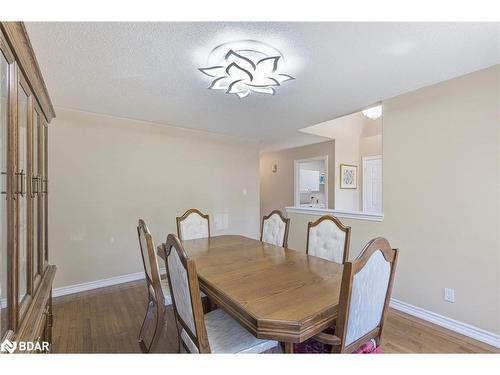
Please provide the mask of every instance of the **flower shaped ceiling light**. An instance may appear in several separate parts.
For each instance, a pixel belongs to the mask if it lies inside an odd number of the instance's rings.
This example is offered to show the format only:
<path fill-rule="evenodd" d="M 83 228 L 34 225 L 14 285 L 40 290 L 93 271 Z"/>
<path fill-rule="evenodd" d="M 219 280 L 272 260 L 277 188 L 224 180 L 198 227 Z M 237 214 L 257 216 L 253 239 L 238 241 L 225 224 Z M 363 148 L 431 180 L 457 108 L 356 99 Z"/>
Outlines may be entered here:
<path fill-rule="evenodd" d="M 213 79 L 211 85 L 207 88 L 215 90 L 223 90 L 228 94 L 232 94 L 236 95 L 240 98 L 244 98 L 250 95 L 250 93 L 257 93 L 274 95 L 277 87 L 286 81 L 294 79 L 295 78 L 282 72 L 284 61 L 282 54 L 274 48 L 264 43 L 251 40 L 240 41 L 222 44 L 212 50 L 208 58 L 209 66 L 204 68 L 199 68 L 200 71 Z"/>

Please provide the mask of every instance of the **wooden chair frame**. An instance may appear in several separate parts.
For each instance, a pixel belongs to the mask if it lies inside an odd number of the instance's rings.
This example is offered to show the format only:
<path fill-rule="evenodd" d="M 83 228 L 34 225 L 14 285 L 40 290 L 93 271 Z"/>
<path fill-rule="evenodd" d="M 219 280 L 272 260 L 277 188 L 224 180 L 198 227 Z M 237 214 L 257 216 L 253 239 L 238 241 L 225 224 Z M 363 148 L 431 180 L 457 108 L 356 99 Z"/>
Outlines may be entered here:
<path fill-rule="evenodd" d="M 193 260 L 189 259 L 178 237 L 169 233 L 166 243 L 159 248 L 164 252 L 164 257 L 167 270 L 167 275 L 175 316 L 177 322 L 178 346 L 179 352 L 181 344 L 188 353 L 189 349 L 182 340 L 181 335 L 181 330 L 178 328 L 183 328 L 186 333 L 198 349 L 199 353 L 209 353 L 211 352 L 204 320 L 204 315 L 198 278 L 195 264 Z M 168 257 L 171 253 L 172 249 L 177 252 L 182 264 L 186 270 L 188 280 L 191 303 L 195 328 L 196 332 L 192 332 L 190 328 L 178 313 L 175 297 L 173 292 L 168 264 Z"/>
<path fill-rule="evenodd" d="M 260 241 L 262 241 L 263 235 L 264 226 L 264 222 L 269 219 L 272 215 L 277 214 L 280 218 L 285 224 L 285 229 L 282 247 L 287 248 L 288 246 L 288 242 L 287 244 L 288 238 L 290 222 L 290 219 L 285 217 L 281 211 L 279 210 L 272 210 L 267 216 L 263 216 L 262 222 L 261 225 L 261 230 Z"/>
<path fill-rule="evenodd" d="M 145 222 L 141 219 L 139 219 L 137 229 L 139 241 L 145 274 L 146 281 L 148 292 L 148 303 L 144 319 L 139 332 L 138 341 L 142 351 L 145 353 L 149 353 L 157 342 L 160 336 L 165 320 L 165 310 L 164 299 L 165 297 L 161 285 L 161 278 L 157 267 L 153 266 L 158 263 L 156 256 L 153 239 Z M 147 324 L 148 318 L 154 308 L 156 311 L 156 315 L 155 326 L 152 339 L 148 346 L 143 339 L 143 331 Z M 151 272 L 152 280 L 146 272 L 146 259 L 144 259 L 144 254 L 148 255 L 151 266 Z M 141 231 L 144 232 L 144 236 L 146 240 L 147 249 L 142 249 L 141 236 Z"/>
<path fill-rule="evenodd" d="M 380 345 L 383 328 L 392 290 L 399 249 L 391 249 L 389 242 L 385 238 L 379 237 L 369 241 L 360 254 L 353 262 L 346 262 L 344 265 L 340 295 L 337 321 L 334 335 L 323 333 L 313 336 L 316 340 L 326 344 L 332 345 L 332 353 L 351 353 L 367 342 L 372 339 L 376 339 Z M 351 295 L 354 275 L 358 273 L 365 265 L 371 257 L 374 252 L 380 250 L 386 261 L 391 262 L 390 276 L 380 324 L 371 331 L 347 346 L 345 344 L 345 339 L 347 331 L 347 325 L 351 300 Z"/>
<path fill-rule="evenodd" d="M 177 232 L 178 238 L 182 240 L 183 239 L 181 231 L 181 222 L 183 221 L 189 216 L 194 213 L 198 214 L 199 215 L 203 218 L 207 220 L 208 228 L 208 238 L 210 238 L 210 221 L 209 216 L 208 214 L 204 214 L 196 208 L 192 208 L 187 210 L 179 217 L 176 217 Z"/>
<path fill-rule="evenodd" d="M 342 262 L 343 264 L 348 261 L 350 243 L 351 227 L 345 225 L 337 218 L 333 216 L 329 215 L 324 215 L 315 221 L 308 223 L 308 227 L 306 245 L 306 254 L 309 254 L 309 244 L 310 230 L 326 220 L 332 221 L 341 231 L 345 232 L 345 240 L 343 258 Z"/>

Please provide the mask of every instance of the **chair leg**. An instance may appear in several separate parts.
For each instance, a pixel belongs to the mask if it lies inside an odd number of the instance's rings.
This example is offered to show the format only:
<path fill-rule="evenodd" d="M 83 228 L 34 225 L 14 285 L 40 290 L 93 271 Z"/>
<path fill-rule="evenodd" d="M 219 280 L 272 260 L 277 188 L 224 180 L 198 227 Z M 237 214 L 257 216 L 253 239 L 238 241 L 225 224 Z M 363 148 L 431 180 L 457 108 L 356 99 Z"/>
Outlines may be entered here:
<path fill-rule="evenodd" d="M 152 309 L 154 303 L 152 298 L 150 297 L 152 296 L 148 296 L 148 302 L 144 318 L 138 335 L 138 342 L 142 352 L 144 353 L 148 353 L 149 349 L 145 343 L 143 336 L 143 331 L 147 324 L 146 323 L 148 320 L 149 315 L 150 317 L 151 307 Z"/>
<path fill-rule="evenodd" d="M 156 304 L 157 306 L 157 312 L 156 316 L 157 316 L 154 333 L 149 347 L 148 352 L 151 352 L 155 347 L 158 342 L 164 331 L 165 325 L 165 308 Z"/>
<path fill-rule="evenodd" d="M 294 344 L 291 342 L 285 342 L 284 345 L 284 353 L 291 354 L 295 353 L 294 352 Z"/>
<path fill-rule="evenodd" d="M 149 296 L 148 305 L 144 319 L 139 332 L 138 342 L 142 352 L 145 353 L 150 353 L 152 349 L 155 346 L 164 330 L 165 322 L 165 308 L 157 304 L 151 296 Z M 143 332 L 145 328 L 149 325 L 150 315 L 155 307 L 156 313 L 156 319 L 153 334 L 148 347 L 143 337 Z"/>
<path fill-rule="evenodd" d="M 202 299 L 202 303 L 203 311 L 205 314 L 212 311 L 217 309 L 217 305 L 208 297 L 203 297 Z"/>
<path fill-rule="evenodd" d="M 183 345 L 181 335 L 181 329 L 176 316 L 175 317 L 175 322 L 177 337 L 177 345 L 178 343 L 177 349 L 177 353 L 179 354 L 181 353 L 181 349 L 183 349 Z M 175 316 L 175 313 L 174 314 Z M 187 349 L 186 350 L 187 352 Z"/>
<path fill-rule="evenodd" d="M 339 345 L 332 345 L 331 352 L 331 353 L 336 354 L 342 353 L 341 352 L 341 346 Z"/>

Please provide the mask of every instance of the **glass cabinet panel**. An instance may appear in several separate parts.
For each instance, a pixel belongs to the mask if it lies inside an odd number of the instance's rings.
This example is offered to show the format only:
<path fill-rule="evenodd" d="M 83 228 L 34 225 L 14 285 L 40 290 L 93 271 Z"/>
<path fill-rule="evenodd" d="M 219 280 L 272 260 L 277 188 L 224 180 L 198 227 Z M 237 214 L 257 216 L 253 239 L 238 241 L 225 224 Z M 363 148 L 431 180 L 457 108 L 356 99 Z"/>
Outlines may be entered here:
<path fill-rule="evenodd" d="M 7 300 L 7 264 L 8 260 L 7 255 L 7 202 L 6 197 L 7 181 L 7 157 L 8 135 L 7 131 L 8 121 L 8 96 L 9 64 L 0 50 L 0 169 L 1 173 L 0 178 L 0 211 L 0 341 L 6 332 L 8 327 Z"/>
<path fill-rule="evenodd" d="M 42 268 L 43 273 L 45 269 L 47 256 L 46 241 L 46 195 L 45 190 L 47 185 L 45 181 L 46 177 L 46 172 L 45 165 L 46 161 L 45 156 L 46 151 L 45 138 L 45 124 L 41 118 L 39 131 L 40 147 L 40 158 L 38 162 L 40 164 L 38 165 L 40 176 L 40 186 L 39 205 L 38 205 L 40 212 L 39 216 L 40 246 L 41 247 L 40 252 L 42 256 L 41 260 Z"/>
<path fill-rule="evenodd" d="M 40 131 L 43 132 L 43 170 L 43 175 L 45 180 L 43 198 L 43 213 L 44 217 L 43 222 L 43 244 L 44 264 L 48 266 L 48 201 L 48 191 L 49 187 L 48 174 L 48 128 L 46 122 L 43 122 L 43 126 L 41 126 Z"/>
<path fill-rule="evenodd" d="M 40 191 L 38 163 L 39 157 L 38 153 L 39 149 L 39 140 L 38 136 L 39 132 L 40 118 L 37 111 L 33 110 L 32 138 L 32 175 L 30 180 L 31 184 L 32 200 L 32 233 L 33 255 L 33 278 L 40 273 L 39 260 L 39 239 L 38 235 L 39 231 L 38 224 L 38 203 L 39 191 Z"/>
<path fill-rule="evenodd" d="M 27 153 L 28 110 L 28 95 L 24 90 L 19 84 L 18 97 L 18 160 L 16 176 L 17 188 L 18 216 L 17 225 L 18 233 L 18 300 L 20 304 L 27 292 L 27 287 L 28 275 L 27 271 L 28 263 L 28 218 L 26 190 L 26 175 L 28 158 Z"/>

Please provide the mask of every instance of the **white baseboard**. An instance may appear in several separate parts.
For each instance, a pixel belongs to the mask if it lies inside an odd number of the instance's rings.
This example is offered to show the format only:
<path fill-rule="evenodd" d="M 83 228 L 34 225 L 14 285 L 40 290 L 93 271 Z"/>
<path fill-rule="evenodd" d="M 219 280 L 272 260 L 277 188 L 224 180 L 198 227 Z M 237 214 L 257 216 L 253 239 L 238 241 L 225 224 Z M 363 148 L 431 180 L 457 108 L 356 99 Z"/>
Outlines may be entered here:
<path fill-rule="evenodd" d="M 105 287 L 119 284 L 137 280 L 144 278 L 144 272 L 139 272 L 115 277 L 103 279 L 95 281 L 82 283 L 53 289 L 53 297 L 57 297 L 72 294 Z"/>
<path fill-rule="evenodd" d="M 144 272 L 139 272 L 115 277 L 108 278 L 95 281 L 82 283 L 53 289 L 53 297 L 57 297 L 86 291 L 100 288 L 124 283 L 139 280 L 144 278 Z M 160 275 L 166 272 L 165 268 L 160 268 Z"/>
<path fill-rule="evenodd" d="M 500 348 L 500 335 L 496 334 L 474 326 L 446 317 L 413 305 L 391 298 L 390 306 L 395 309 L 445 328 L 498 348 Z"/>

